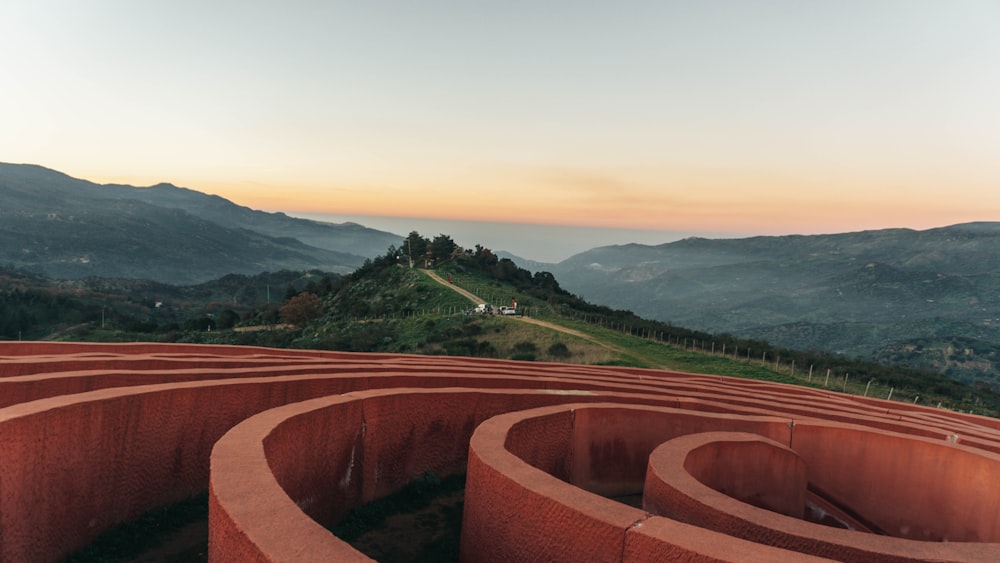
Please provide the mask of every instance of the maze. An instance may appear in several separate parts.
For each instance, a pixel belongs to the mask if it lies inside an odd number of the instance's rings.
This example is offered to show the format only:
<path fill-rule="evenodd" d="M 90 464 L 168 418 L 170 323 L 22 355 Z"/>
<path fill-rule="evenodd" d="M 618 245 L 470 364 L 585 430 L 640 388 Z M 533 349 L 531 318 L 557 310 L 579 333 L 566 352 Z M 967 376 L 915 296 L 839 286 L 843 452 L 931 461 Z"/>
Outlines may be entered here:
<path fill-rule="evenodd" d="M 695 560 L 1000 561 L 1000 420 L 760 381 L 640 369 L 458 358 L 165 344 L 0 343 L 0 344 L 0 561 L 57 561 L 91 542 L 102 532 L 154 508 L 209 491 L 209 556 L 211 561 L 360 561 L 368 558 L 326 530 L 354 508 L 394 492 L 424 473 L 467 475 L 460 555 L 464 561 L 632 561 Z"/>

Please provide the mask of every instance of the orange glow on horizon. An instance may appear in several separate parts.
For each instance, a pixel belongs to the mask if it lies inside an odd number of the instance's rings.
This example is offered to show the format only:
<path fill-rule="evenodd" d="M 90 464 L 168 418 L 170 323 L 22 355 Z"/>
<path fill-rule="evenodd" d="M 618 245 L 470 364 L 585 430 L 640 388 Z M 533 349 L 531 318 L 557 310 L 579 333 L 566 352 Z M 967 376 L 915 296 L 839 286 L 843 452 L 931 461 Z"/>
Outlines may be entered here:
<path fill-rule="evenodd" d="M 331 187 L 307 181 L 284 185 L 277 182 L 200 181 L 194 178 L 169 179 L 170 183 L 222 197 L 249 208 L 292 214 L 322 214 L 427 219 L 699 233 L 740 236 L 752 233 L 765 235 L 830 233 L 901 227 L 919 230 L 972 221 L 995 220 L 1000 214 L 1000 205 L 991 199 L 986 204 L 941 196 L 939 186 L 928 186 L 931 180 L 914 181 L 904 186 L 888 186 L 879 179 L 846 174 L 822 176 L 822 181 L 741 169 L 674 170 L 612 175 L 577 172 L 516 171 L 507 173 L 454 178 L 448 183 L 414 180 L 409 184 L 378 188 Z M 159 182 L 147 178 L 91 177 L 90 181 L 148 186 Z"/>

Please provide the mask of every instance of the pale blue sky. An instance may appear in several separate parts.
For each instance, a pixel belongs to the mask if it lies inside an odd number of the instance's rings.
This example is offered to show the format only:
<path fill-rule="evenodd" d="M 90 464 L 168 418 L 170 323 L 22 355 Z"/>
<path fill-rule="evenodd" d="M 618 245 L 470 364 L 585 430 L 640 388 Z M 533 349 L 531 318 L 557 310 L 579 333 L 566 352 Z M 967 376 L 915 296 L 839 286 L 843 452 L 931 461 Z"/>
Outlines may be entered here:
<path fill-rule="evenodd" d="M 690 232 L 825 232 L 885 227 L 930 227 L 964 221 L 1000 219 L 1000 102 L 1000 3 L 993 1 L 861 1 L 407 2 L 195 2 L 7 0 L 0 7 L 0 161 L 36 163 L 91 180 L 147 185 L 166 180 L 258 208 L 298 212 L 492 219 L 504 208 L 517 203 L 520 221 Z"/>

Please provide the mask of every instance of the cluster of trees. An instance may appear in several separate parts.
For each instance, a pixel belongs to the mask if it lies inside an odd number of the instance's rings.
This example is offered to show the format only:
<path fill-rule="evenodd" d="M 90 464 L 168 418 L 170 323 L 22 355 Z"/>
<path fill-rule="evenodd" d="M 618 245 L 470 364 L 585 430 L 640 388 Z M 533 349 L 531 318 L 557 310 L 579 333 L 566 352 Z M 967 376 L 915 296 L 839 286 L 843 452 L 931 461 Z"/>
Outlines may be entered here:
<path fill-rule="evenodd" d="M 323 315 L 323 301 L 326 297 L 337 293 L 344 285 L 344 278 L 336 275 L 324 274 L 317 280 L 314 275 L 309 275 L 309 281 L 303 285 L 299 284 L 289 283 L 285 291 L 283 301 L 278 304 L 268 304 L 251 310 L 244 314 L 240 322 L 246 325 L 272 325 L 280 322 L 299 327 L 303 327 L 311 321 Z"/>
<path fill-rule="evenodd" d="M 322 298 L 336 292 L 342 284 L 341 276 L 318 271 L 302 272 L 283 271 L 252 276 L 231 275 L 195 286 L 175 286 L 142 280 L 89 278 L 72 282 L 58 282 L 0 267 L 0 340 L 37 339 L 70 330 L 79 335 L 79 331 L 98 329 L 128 333 L 160 334 L 166 340 L 182 339 L 185 333 L 214 331 L 249 324 L 275 324 L 282 322 L 302 326 L 322 313 Z M 270 304 L 275 283 L 287 283 L 284 300 Z"/>
<path fill-rule="evenodd" d="M 391 266 L 404 265 L 420 268 L 430 268 L 461 255 L 465 251 L 456 244 L 450 236 L 442 234 L 430 239 L 422 236 L 416 231 L 412 231 L 403 242 L 401 246 L 390 245 L 384 254 L 373 259 L 366 260 L 363 266 L 359 268 L 348 277 L 348 281 L 357 281 L 373 277 L 382 278 L 387 274 L 387 268 Z"/>
<path fill-rule="evenodd" d="M 432 239 L 421 236 L 417 231 L 412 231 L 398 248 L 391 244 L 385 253 L 372 259 L 366 259 L 363 265 L 348 276 L 348 280 L 358 280 L 367 278 L 374 274 L 376 276 L 385 271 L 388 266 L 403 265 L 419 268 L 431 268 L 462 253 L 463 249 L 455 243 L 450 236 L 442 234 Z"/>
<path fill-rule="evenodd" d="M 453 240 L 450 236 L 441 234 L 432 239 L 428 239 L 422 236 L 416 231 L 412 231 L 407 237 L 402 246 L 398 251 L 399 257 L 405 257 L 409 264 L 418 267 L 432 267 L 454 257 L 456 253 L 463 251 Z"/>
<path fill-rule="evenodd" d="M 229 329 L 242 325 L 273 325 L 280 322 L 302 328 L 310 321 L 321 316 L 323 311 L 323 297 L 335 293 L 341 285 L 341 278 L 335 275 L 325 274 L 318 278 L 313 272 L 300 277 L 310 278 L 306 285 L 290 283 L 286 288 L 283 300 L 279 303 L 267 303 L 257 307 L 245 309 L 242 315 L 236 311 L 217 302 L 202 303 L 196 313 L 179 322 L 159 323 L 125 318 L 121 319 L 122 326 L 127 330 L 134 332 L 167 332 L 171 331 L 200 332 Z M 252 291 L 241 287 L 239 291 Z"/>
<path fill-rule="evenodd" d="M 45 335 L 55 327 L 77 324 L 99 319 L 101 314 L 101 306 L 89 304 L 54 291 L 38 289 L 14 289 L 0 292 L 0 339 L 36 338 Z"/>
<path fill-rule="evenodd" d="M 587 303 L 580 298 L 561 288 L 554 275 L 549 272 L 543 271 L 533 273 L 523 268 L 519 267 L 511 260 L 507 258 L 499 258 L 489 249 L 477 244 L 473 253 L 458 258 L 459 263 L 483 271 L 498 281 L 509 283 L 519 291 L 525 294 L 548 302 L 553 305 L 566 304 L 579 308 L 596 307 Z M 606 307 L 601 308 L 610 312 Z"/>

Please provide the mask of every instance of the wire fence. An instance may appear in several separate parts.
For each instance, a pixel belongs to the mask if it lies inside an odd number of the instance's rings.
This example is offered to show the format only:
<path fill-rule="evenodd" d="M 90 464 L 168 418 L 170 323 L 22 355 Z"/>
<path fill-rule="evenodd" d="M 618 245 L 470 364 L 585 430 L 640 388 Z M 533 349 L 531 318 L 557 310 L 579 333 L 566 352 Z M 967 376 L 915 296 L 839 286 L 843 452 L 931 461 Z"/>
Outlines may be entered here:
<path fill-rule="evenodd" d="M 878 379 L 843 371 L 837 372 L 830 368 L 822 368 L 815 365 L 797 365 L 795 360 L 782 359 L 773 349 L 754 350 L 752 346 L 744 346 L 708 338 L 697 338 L 679 335 L 667 330 L 659 330 L 650 326 L 637 326 L 633 323 L 612 319 L 605 315 L 589 314 L 576 312 L 572 318 L 587 324 L 666 345 L 682 350 L 724 358 L 763 368 L 780 375 L 785 375 L 799 383 L 810 387 L 838 392 L 850 395 L 932 406 L 943 408 L 942 402 L 930 403 L 916 391 L 898 387 Z M 449 282 L 481 298 L 482 302 L 494 305 L 518 298 L 507 293 L 501 293 L 497 287 L 479 283 L 472 283 L 460 276 L 453 276 Z M 437 314 L 452 314 L 468 311 L 453 307 L 444 311 L 439 307 L 435 309 L 413 311 L 410 315 Z M 528 315 L 528 307 L 518 308 L 518 314 Z"/>

